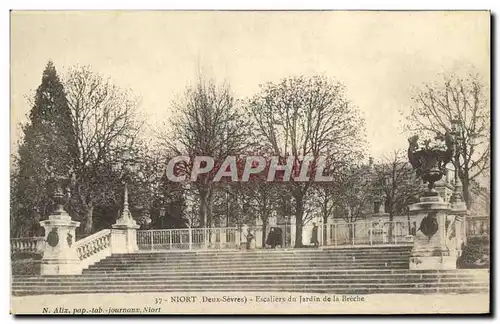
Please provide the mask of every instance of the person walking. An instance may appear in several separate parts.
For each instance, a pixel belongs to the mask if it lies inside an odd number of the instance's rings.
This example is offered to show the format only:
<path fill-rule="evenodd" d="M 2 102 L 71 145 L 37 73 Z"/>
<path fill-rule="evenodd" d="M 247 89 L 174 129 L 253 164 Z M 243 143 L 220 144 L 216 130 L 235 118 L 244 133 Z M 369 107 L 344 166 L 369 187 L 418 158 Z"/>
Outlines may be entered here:
<path fill-rule="evenodd" d="M 314 221 L 313 226 L 311 240 L 311 244 L 312 244 L 316 247 L 320 246 L 319 245 L 318 236 L 318 227 Z"/>

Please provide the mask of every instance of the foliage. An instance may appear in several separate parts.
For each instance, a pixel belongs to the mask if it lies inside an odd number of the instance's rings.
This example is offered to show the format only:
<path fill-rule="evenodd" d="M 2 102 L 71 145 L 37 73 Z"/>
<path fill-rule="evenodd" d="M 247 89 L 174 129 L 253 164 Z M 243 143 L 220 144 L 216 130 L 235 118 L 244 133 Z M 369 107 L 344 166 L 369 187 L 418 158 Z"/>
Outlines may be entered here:
<path fill-rule="evenodd" d="M 457 266 L 460 268 L 490 268 L 490 242 L 489 237 L 485 235 L 485 236 L 476 237 L 472 237 L 468 238 L 467 243 L 463 248 L 462 254 L 457 261 Z"/>
<path fill-rule="evenodd" d="M 339 173 L 336 191 L 334 191 L 336 199 L 335 200 L 336 214 L 347 222 L 356 222 L 368 213 L 372 213 L 373 191 L 373 182 L 371 166 L 361 165 L 357 165 L 353 164 L 340 171 Z"/>
<path fill-rule="evenodd" d="M 310 78 L 300 77 L 287 78 L 278 83 L 268 83 L 262 86 L 260 92 L 249 100 L 247 107 L 252 119 L 255 124 L 257 136 L 263 139 L 274 155 L 284 157 L 327 156 L 331 166 L 350 158 L 354 158 L 360 154 L 361 135 L 363 130 L 363 122 L 359 115 L 357 108 L 351 104 L 345 95 L 345 89 L 343 85 L 320 76 Z M 312 184 L 312 180 L 307 182 L 296 182 L 292 181 L 286 186 L 288 193 L 294 198 L 297 237 L 296 242 L 297 247 L 301 245 L 301 237 L 305 206 L 304 198 Z"/>
<path fill-rule="evenodd" d="M 381 163 L 374 165 L 374 178 L 373 180 L 374 190 L 385 202 L 385 210 L 389 215 L 391 222 L 394 215 L 403 215 L 407 213 L 408 206 L 418 201 L 422 186 L 420 181 L 415 177 L 415 173 L 411 166 L 408 162 L 405 154 L 401 151 L 396 151 L 384 159 Z"/>
<path fill-rule="evenodd" d="M 488 170 L 490 165 L 490 114 L 489 89 L 477 75 L 470 74 L 466 78 L 455 75 L 445 76 L 441 83 L 428 83 L 413 98 L 414 103 L 407 118 L 409 129 L 417 133 L 428 134 L 443 137 L 446 132 L 453 132 L 458 135 L 457 148 L 458 154 L 453 161 L 454 166 L 463 185 L 463 195 L 468 207 L 470 207 L 470 182 Z M 461 129 L 453 129 L 453 122 L 458 122 Z"/>
<path fill-rule="evenodd" d="M 173 104 L 176 111 L 176 116 L 171 123 L 172 133 L 163 135 L 169 151 L 178 156 L 182 155 L 191 157 L 191 161 L 197 156 L 209 156 L 215 159 L 216 164 L 220 163 L 228 156 L 236 156 L 244 152 L 250 138 L 248 123 L 243 114 L 237 107 L 231 90 L 227 84 L 218 85 L 215 80 L 199 78 L 197 83 L 186 90 L 184 97 Z M 211 173 L 199 175 L 197 181 L 192 183 L 197 192 L 199 200 L 199 224 L 203 227 L 212 225 L 213 207 L 213 201 L 217 185 L 211 180 L 217 169 L 217 165 Z M 183 164 L 181 172 L 191 174 L 192 164 Z"/>
<path fill-rule="evenodd" d="M 77 218 L 83 222 L 83 232 L 87 234 L 91 233 L 93 229 L 93 213 L 95 205 L 117 201 L 117 174 L 112 169 L 112 165 L 116 163 L 121 149 L 132 145 L 141 125 L 137 122 L 137 99 L 128 91 L 121 89 L 99 74 L 95 73 L 88 67 L 76 67 L 71 68 L 65 77 L 65 86 L 76 140 L 77 154 L 74 162 L 75 180 L 72 190 L 74 197 L 72 206 L 76 213 Z"/>
<path fill-rule="evenodd" d="M 23 126 L 24 137 L 18 151 L 19 155 L 13 169 L 11 187 L 11 231 L 13 236 L 30 236 L 39 231 L 38 221 L 48 216 L 52 208 L 52 197 L 54 189 L 53 176 L 68 176 L 72 167 L 72 162 L 75 155 L 74 136 L 71 120 L 71 116 L 64 90 L 53 63 L 49 61 L 43 73 L 42 81 L 35 94 L 33 105 L 29 117 L 29 122 Z"/>

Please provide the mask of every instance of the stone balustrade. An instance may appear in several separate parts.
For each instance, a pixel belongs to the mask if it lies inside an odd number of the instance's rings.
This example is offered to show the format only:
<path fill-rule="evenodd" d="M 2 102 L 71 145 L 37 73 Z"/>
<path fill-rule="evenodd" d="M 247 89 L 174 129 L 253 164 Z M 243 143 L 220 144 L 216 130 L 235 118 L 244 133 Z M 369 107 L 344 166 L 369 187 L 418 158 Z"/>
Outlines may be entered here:
<path fill-rule="evenodd" d="M 95 263 L 105 258 L 111 254 L 111 229 L 105 229 L 76 242 L 74 246 L 77 252 L 78 257 L 80 261 L 80 266 L 82 270 Z"/>
<path fill-rule="evenodd" d="M 38 253 L 42 253 L 44 248 L 44 237 L 23 237 L 19 238 L 11 238 L 11 252 L 14 253 L 23 252 Z"/>

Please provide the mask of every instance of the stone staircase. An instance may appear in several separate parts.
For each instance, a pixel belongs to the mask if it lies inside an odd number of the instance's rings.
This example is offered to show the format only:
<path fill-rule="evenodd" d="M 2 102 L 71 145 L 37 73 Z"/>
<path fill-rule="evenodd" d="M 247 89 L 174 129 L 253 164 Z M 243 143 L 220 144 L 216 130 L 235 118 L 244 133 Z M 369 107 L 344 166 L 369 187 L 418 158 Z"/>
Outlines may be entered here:
<path fill-rule="evenodd" d="M 124 293 L 186 291 L 264 291 L 319 292 L 342 294 L 393 293 L 467 293 L 489 292 L 489 271 L 477 269 L 409 271 L 409 246 L 384 247 L 358 247 L 322 249 L 258 250 L 248 251 L 228 250 L 206 251 L 148 252 L 113 255 L 88 268 L 79 276 L 13 276 L 12 281 L 12 295 L 86 293 Z"/>

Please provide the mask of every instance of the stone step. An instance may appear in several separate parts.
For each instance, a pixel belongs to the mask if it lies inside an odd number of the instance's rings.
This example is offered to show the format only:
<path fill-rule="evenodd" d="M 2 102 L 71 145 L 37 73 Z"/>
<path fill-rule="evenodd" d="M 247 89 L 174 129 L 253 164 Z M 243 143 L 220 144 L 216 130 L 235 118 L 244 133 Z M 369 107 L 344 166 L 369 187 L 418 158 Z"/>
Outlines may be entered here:
<path fill-rule="evenodd" d="M 106 260 L 113 261 L 135 261 L 146 262 L 169 261 L 183 262 L 184 261 L 208 261 L 212 260 L 216 261 L 233 260 L 246 260 L 250 261 L 269 260 L 282 260 L 286 261 L 303 260 L 336 260 L 340 261 L 353 259 L 370 260 L 388 259 L 399 258 L 404 258 L 408 259 L 411 255 L 407 254 L 382 254 L 378 256 L 366 255 L 330 255 L 322 254 L 324 255 L 300 256 L 274 256 L 270 255 L 249 257 L 250 256 L 240 255 L 228 257 L 191 256 L 187 257 L 171 257 L 169 256 L 140 258 L 124 257 L 111 257 Z"/>
<path fill-rule="evenodd" d="M 372 259 L 354 258 L 347 258 L 343 260 L 329 259 L 306 259 L 284 260 L 271 258 L 267 259 L 257 259 L 253 260 L 249 259 L 224 259 L 218 260 L 214 259 L 198 260 L 194 259 L 188 260 L 120 260 L 106 259 L 99 262 L 99 264 L 149 264 L 147 265 L 156 264 L 184 264 L 188 265 L 192 264 L 209 263 L 301 263 L 317 263 L 340 264 L 346 262 L 369 262 L 373 263 L 376 262 L 381 263 L 389 261 L 409 261 L 409 257 L 395 257 L 389 258 Z"/>
<path fill-rule="evenodd" d="M 368 252 L 349 252 L 349 251 L 338 253 L 333 253 L 322 251 L 323 252 L 310 253 L 304 254 L 306 253 L 279 253 L 275 252 L 261 253 L 237 252 L 233 254 L 208 254 L 186 253 L 138 253 L 134 255 L 126 254 L 120 254 L 111 256 L 110 258 L 141 259 L 156 259 L 167 258 L 172 259 L 195 258 L 218 258 L 239 257 L 252 258 L 273 257 L 296 258 L 329 256 L 327 257 L 344 256 L 369 256 L 373 257 L 388 256 L 409 255 L 410 251 L 392 251 L 376 253 Z"/>
<path fill-rule="evenodd" d="M 295 292 L 323 293 L 352 295 L 357 294 L 375 294 L 380 293 L 400 294 L 453 293 L 482 293 L 490 291 L 488 287 L 480 286 L 469 286 L 465 288 L 445 287 L 424 287 L 420 288 L 412 287 L 396 287 L 392 286 L 384 287 L 361 287 L 355 289 L 351 287 L 334 287 L 322 285 L 318 286 L 286 285 L 278 286 L 258 286 L 252 285 L 232 287 L 228 286 L 221 287 L 204 285 L 202 286 L 148 287 L 141 287 L 131 288 L 127 287 L 111 288 L 73 289 L 53 289 L 41 288 L 40 290 L 31 288 L 27 289 L 18 289 L 12 291 L 13 295 L 18 296 L 40 294 L 71 294 L 80 293 L 84 294 L 95 293 L 130 293 L 153 292 L 193 292 L 208 291 L 213 292 L 222 291 L 242 291 L 255 292 L 259 291 L 268 292 L 280 291 Z"/>
<path fill-rule="evenodd" d="M 387 262 L 409 262 L 409 258 L 400 258 L 398 259 L 365 260 L 354 259 L 340 261 L 338 262 L 326 260 L 322 261 L 300 260 L 289 261 L 273 260 L 223 260 L 219 261 L 215 260 L 199 261 L 173 261 L 141 262 L 134 261 L 126 262 L 106 261 L 97 263 L 100 265 L 128 265 L 126 264 L 139 265 L 141 264 L 146 266 L 155 265 L 172 265 L 185 266 L 189 267 L 193 265 L 206 264 L 221 264 L 225 265 L 238 264 L 253 264 L 257 265 L 260 264 L 264 265 L 275 264 L 288 264 L 292 265 L 297 264 L 311 264 L 340 265 L 349 263 L 350 264 L 383 264 Z"/>
<path fill-rule="evenodd" d="M 428 278 L 408 280 L 403 278 L 397 279 L 367 279 L 363 280 L 357 279 L 351 279 L 337 280 L 329 278 L 324 279 L 308 278 L 287 278 L 283 279 L 253 278 L 241 279 L 243 278 L 229 279 L 219 278 L 221 279 L 204 279 L 198 280 L 190 279 L 187 284 L 229 285 L 248 284 L 280 284 L 284 283 L 309 284 L 331 284 L 335 283 L 341 285 L 358 285 L 363 284 L 368 285 L 401 284 L 410 284 L 414 285 L 425 284 L 437 285 L 435 284 L 457 285 L 466 286 L 472 284 L 478 285 L 480 284 L 488 286 L 489 280 L 464 279 L 458 280 L 456 278 L 440 279 L 432 279 Z M 186 284 L 186 279 L 172 279 L 166 278 L 161 280 L 156 279 L 150 280 L 98 280 L 46 282 L 12 282 L 12 288 L 19 288 L 27 286 L 33 287 L 42 286 L 49 287 L 58 286 L 63 287 L 102 286 L 111 286 L 116 285 L 120 286 L 141 285 L 171 285 Z"/>
<path fill-rule="evenodd" d="M 116 273 L 112 274 L 99 274 L 91 273 L 80 276 L 55 276 L 33 277 L 14 277 L 12 281 L 17 282 L 23 281 L 26 282 L 74 282 L 92 280 L 92 281 L 107 280 L 120 280 L 124 281 L 131 280 L 173 280 L 177 279 L 182 280 L 202 280 L 233 279 L 242 280 L 246 279 L 263 278 L 267 279 L 296 278 L 330 279 L 339 280 L 390 280 L 390 278 L 408 280 L 432 279 L 451 280 L 489 280 L 489 274 L 434 274 L 430 273 L 414 274 L 399 273 L 393 274 L 372 274 L 368 275 L 363 273 L 346 274 L 342 273 L 247 273 L 243 272 L 239 273 L 198 273 L 194 272 L 190 273 L 163 273 L 149 274 L 145 278 L 142 273 L 131 274 L 129 273 L 120 274 Z"/>
<path fill-rule="evenodd" d="M 185 267 L 201 266 L 210 267 L 245 267 L 249 266 L 258 267 L 256 266 L 265 267 L 296 266 L 320 266 L 343 267 L 350 264 L 353 268 L 373 265 L 380 265 L 383 267 L 395 264 L 409 264 L 409 260 L 405 259 L 384 259 L 382 260 L 352 260 L 341 262 L 325 262 L 305 261 L 283 262 L 277 262 L 273 260 L 255 262 L 247 261 L 229 261 L 219 262 L 215 261 L 199 262 L 159 262 L 155 263 L 133 262 L 102 262 L 98 264 L 91 265 L 89 268 L 94 268 L 98 267 L 102 268 L 123 267 L 174 267 L 178 268 Z"/>
<path fill-rule="evenodd" d="M 455 289 L 474 287 L 488 289 L 489 283 L 483 283 L 468 284 L 460 283 L 449 283 L 437 284 L 433 282 L 421 283 L 375 283 L 371 284 L 367 283 L 355 284 L 357 283 L 343 284 L 301 281 L 299 282 L 288 281 L 290 282 L 260 282 L 226 283 L 192 283 L 188 284 L 184 283 L 169 283 L 165 284 L 161 283 L 146 284 L 141 282 L 137 283 L 119 284 L 108 284 L 97 287 L 91 284 L 74 286 L 66 285 L 34 285 L 29 287 L 21 286 L 13 286 L 12 289 L 17 291 L 29 289 L 42 291 L 43 289 L 54 290 L 79 291 L 84 290 L 97 290 L 101 291 L 111 289 L 134 289 L 149 288 L 162 290 L 172 288 L 179 288 L 183 287 L 189 289 L 209 287 L 218 288 L 234 288 L 235 290 L 244 287 L 252 287 L 258 289 L 276 287 L 293 287 L 333 289 L 352 289 L 350 290 L 377 288 L 438 288 Z"/>
<path fill-rule="evenodd" d="M 252 273 L 259 274 L 265 273 L 272 274 L 294 274 L 307 273 L 328 274 L 332 273 L 343 274 L 359 274 L 363 275 L 378 274 L 382 275 L 393 274 L 454 274 L 460 275 L 463 274 L 479 275 L 477 274 L 489 275 L 489 269 L 451 269 L 437 270 L 433 269 L 427 270 L 392 269 L 339 269 L 313 270 L 307 269 L 298 271 L 290 270 L 283 271 L 277 270 L 245 271 L 247 270 L 236 271 L 232 270 L 224 271 L 224 273 L 235 274 L 245 273 L 254 274 Z M 62 275 L 58 276 L 36 276 L 36 278 L 49 278 L 80 277 L 77 275 Z M 184 273 L 196 273 L 200 275 L 213 275 L 213 272 L 204 272 L 194 271 L 190 269 Z M 21 278 L 26 277 L 26 275 L 15 275 L 14 278 Z M 163 272 L 159 272 L 161 275 Z"/>
<path fill-rule="evenodd" d="M 302 249 L 289 248 L 261 249 L 254 249 L 250 250 L 242 249 L 191 249 L 193 250 L 185 249 L 158 250 L 162 246 L 155 245 L 152 250 L 148 249 L 139 250 L 139 254 L 144 253 L 156 252 L 161 253 L 186 253 L 209 254 L 221 254 L 244 253 L 292 253 L 301 254 L 325 252 L 332 252 L 330 253 L 346 251 L 371 251 L 375 252 L 388 251 L 407 251 L 411 250 L 412 246 L 372 246 L 373 247 L 367 246 L 363 247 L 359 246 L 348 246 L 330 247 L 332 248 L 325 247 Z M 137 254 L 137 252 L 132 252 L 124 254 Z"/>
<path fill-rule="evenodd" d="M 95 272 L 132 272 L 146 274 L 153 272 L 159 272 L 163 270 L 165 272 L 186 272 L 187 269 L 183 268 L 178 268 L 173 266 L 169 268 L 161 267 L 139 267 L 125 268 L 101 268 L 99 267 L 85 270 L 84 273 Z M 301 270 L 312 270 L 325 271 L 331 269 L 346 269 L 344 270 L 352 269 L 351 265 L 332 267 L 331 266 L 325 267 L 297 266 L 290 265 L 292 266 L 284 266 L 272 268 L 272 270 L 292 270 L 290 269 Z M 271 270 L 271 269 L 264 267 L 254 267 L 250 266 L 245 268 L 230 268 L 230 269 L 223 267 L 199 267 L 195 270 L 200 272 L 213 271 L 221 272 L 233 270 L 238 271 L 258 271 Z M 375 264 L 373 265 L 364 265 L 363 268 L 368 269 L 378 269 L 384 267 L 379 264 Z M 396 269 L 408 269 L 408 264 L 394 265 L 387 268 Z"/>
<path fill-rule="evenodd" d="M 391 248 L 382 248 L 378 247 L 374 248 L 345 248 L 325 249 L 321 248 L 315 249 L 268 249 L 246 250 L 153 250 L 141 250 L 135 253 L 131 253 L 119 254 L 123 256 L 136 256 L 169 254 L 172 255 L 221 255 L 223 256 L 239 254 L 255 255 L 278 254 L 287 254 L 302 255 L 326 253 L 331 254 L 359 253 L 366 254 L 370 253 L 377 254 L 399 252 L 407 252 L 411 251 L 411 247 Z"/>
<path fill-rule="evenodd" d="M 317 255 L 328 255 L 332 256 L 339 255 L 370 255 L 375 256 L 386 255 L 409 254 L 411 250 L 393 250 L 381 251 L 377 250 L 369 251 L 363 251 L 353 249 L 349 250 L 336 251 L 338 250 L 328 251 L 323 250 L 317 251 L 313 251 L 305 253 L 300 253 L 293 251 L 266 251 L 260 252 L 238 251 L 224 253 L 216 252 L 218 253 L 200 252 L 154 252 L 143 252 L 132 254 L 125 254 L 115 255 L 112 257 L 129 258 L 157 258 L 166 257 L 173 258 L 196 257 L 218 257 L 225 258 L 231 256 L 258 257 L 267 256 L 286 256 L 305 257 Z"/>
<path fill-rule="evenodd" d="M 460 276 L 464 274 L 489 276 L 489 269 L 468 269 L 446 270 L 420 270 L 398 269 L 382 268 L 384 269 L 333 269 L 329 267 L 328 268 L 310 269 L 311 268 L 303 269 L 261 269 L 257 270 L 239 269 L 222 269 L 216 273 L 209 271 L 201 271 L 197 269 L 176 269 L 175 272 L 169 271 L 148 272 L 148 276 L 161 275 L 173 275 L 177 273 L 178 275 L 194 274 L 198 276 L 207 276 L 223 274 L 225 275 L 254 274 L 258 275 L 265 274 L 275 275 L 278 274 L 289 274 L 293 275 L 308 274 L 333 274 L 356 275 L 366 276 L 378 274 L 382 275 L 399 274 L 404 274 L 408 275 L 419 274 L 423 275 L 430 274 L 447 274 Z M 54 278 L 54 276 L 37 276 L 33 278 Z M 64 276 L 55 276 L 60 278 L 69 277 L 79 277 L 74 275 L 68 275 Z M 90 271 L 85 275 L 95 275 L 95 271 Z M 130 275 L 142 275 L 144 272 L 137 272 L 137 274 L 130 273 Z M 120 274 L 120 276 L 128 276 L 127 271 Z M 18 275 L 19 278 L 30 277 L 23 275 Z"/>
<path fill-rule="evenodd" d="M 359 260 L 374 261 L 399 259 L 408 260 L 409 256 L 396 255 L 394 256 L 382 256 L 378 257 L 364 256 L 341 256 L 331 257 L 327 256 L 315 257 L 300 257 L 288 258 L 283 257 L 249 258 L 242 257 L 228 258 L 195 258 L 197 257 L 179 259 L 163 258 L 152 259 L 114 258 L 109 258 L 101 262 L 125 262 L 134 263 L 132 262 L 141 263 L 166 262 L 205 262 L 214 261 L 218 262 L 243 261 L 249 262 L 270 261 L 295 262 L 298 261 L 310 261 L 339 262 L 355 260 Z"/>
<path fill-rule="evenodd" d="M 25 281 L 36 282 L 58 282 L 63 281 L 74 282 L 84 280 L 149 280 L 198 279 L 215 280 L 220 278 L 225 279 L 234 279 L 261 278 L 271 279 L 288 278 L 306 278 L 325 279 L 348 280 L 352 278 L 355 280 L 384 279 L 395 278 L 408 280 L 427 279 L 450 279 L 465 280 L 469 279 L 482 280 L 489 280 L 489 275 L 474 275 L 462 274 L 464 275 L 444 274 L 416 274 L 412 275 L 404 274 L 394 274 L 390 275 L 382 274 L 374 274 L 370 275 L 362 274 L 337 274 L 333 273 L 319 274 L 312 273 L 308 274 L 302 274 L 296 273 L 292 274 L 246 273 L 214 273 L 210 274 L 204 273 L 167 273 L 148 274 L 145 278 L 142 273 L 132 274 L 120 274 L 116 273 L 112 274 L 99 274 L 91 273 L 80 276 L 68 277 L 70 276 L 36 277 L 13 277 L 13 282 Z"/>
<path fill-rule="evenodd" d="M 137 268 L 100 268 L 88 269 L 83 272 L 83 274 L 98 273 L 114 273 L 121 274 L 130 272 L 131 273 L 137 273 L 145 275 L 149 275 L 155 273 L 164 273 L 166 274 L 183 273 L 190 271 L 189 269 L 172 267 L 167 269 L 155 268 Z M 212 271 L 218 273 L 226 273 L 232 271 L 246 272 L 244 271 L 252 272 L 270 270 L 283 270 L 285 271 L 294 269 L 295 270 L 312 270 L 325 271 L 329 269 L 344 270 L 350 269 L 350 267 L 339 267 L 335 268 L 329 267 L 311 267 L 307 266 L 303 267 L 299 267 L 289 266 L 290 267 L 274 268 L 262 268 L 258 267 L 238 268 L 234 268 L 228 269 L 222 268 L 200 267 L 190 272 L 197 273 Z M 408 266 L 393 266 L 389 269 L 408 269 Z M 365 267 L 365 269 L 378 269 L 382 267 L 378 266 Z"/>
<path fill-rule="evenodd" d="M 336 264 L 347 262 L 375 262 L 398 261 L 409 261 L 409 257 L 389 257 L 374 259 L 376 258 L 351 258 L 337 259 L 326 258 L 324 259 L 277 259 L 273 258 L 251 259 L 219 259 L 221 260 L 213 259 L 205 259 L 199 260 L 195 259 L 183 260 L 164 260 L 166 259 L 158 260 L 126 260 L 106 259 L 99 262 L 100 264 L 105 263 L 119 264 L 122 263 L 159 264 L 177 264 L 210 263 L 270 263 L 268 262 L 277 263 L 319 262 L 323 263 Z"/>

